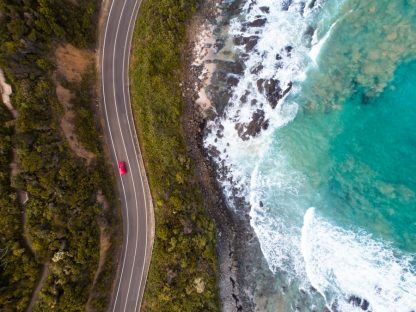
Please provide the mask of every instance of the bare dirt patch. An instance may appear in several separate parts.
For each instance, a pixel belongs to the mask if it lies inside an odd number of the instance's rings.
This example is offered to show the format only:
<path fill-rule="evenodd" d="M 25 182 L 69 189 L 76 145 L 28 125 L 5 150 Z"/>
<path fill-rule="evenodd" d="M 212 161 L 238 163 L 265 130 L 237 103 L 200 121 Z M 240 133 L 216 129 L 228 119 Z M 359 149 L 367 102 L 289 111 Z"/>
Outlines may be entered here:
<path fill-rule="evenodd" d="M 71 91 L 65 88 L 58 82 L 56 82 L 56 91 L 57 97 L 59 101 L 64 107 L 66 110 L 70 110 L 72 107 L 72 106 L 71 102 L 74 97 L 74 96 Z"/>
<path fill-rule="evenodd" d="M 75 112 L 71 103 L 75 96 L 71 91 L 64 87 L 62 85 L 59 81 L 60 79 L 72 82 L 80 83 L 82 80 L 82 76 L 93 63 L 94 59 L 94 55 L 92 51 L 78 49 L 69 44 L 61 45 L 56 49 L 55 54 L 57 65 L 57 70 L 55 76 L 55 81 L 57 98 L 64 108 L 64 113 L 61 119 L 60 124 L 62 130 L 72 151 L 78 156 L 87 160 L 88 164 L 97 156 L 95 154 L 89 151 L 82 145 L 76 132 L 74 122 L 77 117 Z"/>
<path fill-rule="evenodd" d="M 57 63 L 57 71 L 58 75 L 63 76 L 67 80 L 71 82 L 80 82 L 82 79 L 82 75 L 91 64 L 94 60 L 94 53 L 88 50 L 82 50 L 76 48 L 70 44 L 61 45 L 56 49 L 55 54 L 56 59 Z"/>
<path fill-rule="evenodd" d="M 15 119 L 17 116 L 17 112 L 12 105 L 10 99 L 10 95 L 12 94 L 12 90 L 11 86 L 7 83 L 2 69 L 0 67 L 0 92 L 3 104 L 9 109 Z"/>

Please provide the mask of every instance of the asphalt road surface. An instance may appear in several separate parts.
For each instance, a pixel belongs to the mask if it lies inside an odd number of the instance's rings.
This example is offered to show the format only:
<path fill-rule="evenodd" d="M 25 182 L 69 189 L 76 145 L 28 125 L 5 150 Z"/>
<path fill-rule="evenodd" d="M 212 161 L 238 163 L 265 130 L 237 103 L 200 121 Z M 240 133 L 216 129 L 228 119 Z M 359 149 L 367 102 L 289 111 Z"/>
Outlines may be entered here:
<path fill-rule="evenodd" d="M 105 130 L 114 164 L 122 207 L 123 221 L 123 243 L 122 256 L 119 264 L 116 282 L 109 311 L 118 312 L 125 312 L 140 311 L 151 255 L 153 231 L 153 213 L 151 199 L 131 111 L 128 74 L 131 40 L 137 15 L 141 0 L 112 0 L 110 5 L 101 40 L 101 68 L 102 104 L 105 122 Z M 117 166 L 118 161 L 126 162 L 127 175 L 120 175 Z"/>

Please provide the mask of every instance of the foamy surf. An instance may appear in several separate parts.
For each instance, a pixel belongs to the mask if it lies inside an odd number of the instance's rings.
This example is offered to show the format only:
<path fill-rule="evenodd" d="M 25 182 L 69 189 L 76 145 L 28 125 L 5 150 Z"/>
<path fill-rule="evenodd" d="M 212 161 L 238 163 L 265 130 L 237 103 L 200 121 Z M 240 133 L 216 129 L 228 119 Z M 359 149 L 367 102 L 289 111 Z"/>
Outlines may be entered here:
<path fill-rule="evenodd" d="M 228 34 L 236 44 L 236 53 L 244 58 L 244 72 L 238 79 L 238 83 L 232 89 L 232 96 L 223 115 L 208 123 L 207 127 L 210 131 L 205 140 L 205 145 L 209 150 L 215 147 L 217 153 L 211 155 L 221 167 L 228 169 L 222 179 L 223 186 L 230 199 L 234 195 L 246 196 L 248 183 L 254 164 L 262 157 L 258 153 L 266 150 L 275 129 L 283 126 L 289 122 L 296 116 L 297 108 L 297 103 L 287 103 L 283 105 L 284 100 L 290 93 L 297 90 L 296 82 L 301 81 L 305 78 L 305 71 L 310 61 L 308 54 L 308 39 L 298 35 L 303 33 L 307 36 L 312 37 L 311 26 L 307 21 L 313 21 L 314 16 L 312 7 L 305 7 L 304 1 L 294 1 L 286 9 L 287 1 L 261 0 L 254 3 L 248 0 L 242 8 L 243 14 L 231 20 Z M 309 11 L 308 18 L 303 15 Z M 250 131 L 253 127 L 259 130 Z"/>
<path fill-rule="evenodd" d="M 415 288 L 414 255 L 400 252 L 381 240 L 377 240 L 357 227 L 355 233 L 337 226 L 322 217 L 316 217 L 313 209 L 307 209 L 315 201 L 324 201 L 316 189 L 322 181 L 313 181 L 307 170 L 302 171 L 293 165 L 295 156 L 283 154 L 278 135 L 299 117 L 299 113 L 309 109 L 308 113 L 314 114 L 325 91 L 314 85 L 314 95 L 306 106 L 300 106 L 297 101 L 311 70 L 319 71 L 321 53 L 344 18 L 354 10 L 347 8 L 343 14 L 343 1 L 289 1 L 260 0 L 244 2 L 240 14 L 231 20 L 227 34 L 234 43 L 233 52 L 243 64 L 241 75 L 231 75 L 234 82 L 230 89 L 231 96 L 223 113 L 207 124 L 208 131 L 204 144 L 219 169 L 219 179 L 229 203 L 237 213 L 241 212 L 235 200 L 243 198 L 250 206 L 251 224 L 258 236 L 263 253 L 271 270 L 276 274 L 284 271 L 290 280 L 299 279 L 298 286 L 305 290 L 314 289 L 326 300 L 327 308 L 333 311 L 362 311 L 385 312 L 390 311 L 409 312 L 416 308 Z M 337 96 L 325 97 L 332 105 L 322 105 L 322 110 L 329 114 L 330 109 L 340 108 L 340 103 L 334 102 L 334 98 L 340 101 L 356 90 L 342 91 L 350 86 L 342 86 L 340 80 L 325 81 L 325 87 Z M 393 66 L 389 66 L 389 75 L 360 77 L 359 82 L 366 86 L 378 86 L 378 92 L 383 89 L 391 75 Z M 361 50 L 353 45 L 353 57 L 345 71 L 345 82 L 354 79 L 353 70 L 361 69 L 355 55 Z M 393 64 L 401 57 L 403 49 L 391 46 L 393 57 L 385 56 Z M 301 168 L 308 159 L 315 157 L 302 152 L 298 160 Z M 370 50 L 367 54 L 377 57 L 382 54 Z M 304 308 L 314 312 L 317 308 L 312 305 Z M 298 134 L 315 139 L 309 132 Z M 317 295 L 315 291 L 307 291 L 312 298 Z M 368 10 L 371 14 L 378 11 L 371 6 Z M 368 72 L 375 73 L 372 67 L 368 67 Z"/>
<path fill-rule="evenodd" d="M 323 219 L 316 217 L 314 208 L 309 208 L 305 214 L 301 238 L 301 249 L 305 264 L 306 273 L 310 282 L 326 299 L 328 303 L 338 302 L 338 306 L 341 311 L 353 311 L 362 310 L 386 312 L 394 311 L 401 312 L 408 312 L 415 308 L 416 302 L 416 273 L 412 265 L 416 260 L 415 256 L 405 255 L 382 242 L 374 240 L 371 236 L 361 231 L 349 231 L 332 225 Z"/>

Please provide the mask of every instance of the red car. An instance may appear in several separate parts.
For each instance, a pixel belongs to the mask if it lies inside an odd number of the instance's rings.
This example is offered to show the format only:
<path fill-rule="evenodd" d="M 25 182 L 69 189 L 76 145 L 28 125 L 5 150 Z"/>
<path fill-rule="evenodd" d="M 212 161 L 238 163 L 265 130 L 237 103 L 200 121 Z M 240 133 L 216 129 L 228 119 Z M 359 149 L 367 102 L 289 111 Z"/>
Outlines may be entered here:
<path fill-rule="evenodd" d="M 124 161 L 121 161 L 119 162 L 118 163 L 119 172 L 121 175 L 125 175 L 127 173 L 126 166 L 126 165 Z"/>

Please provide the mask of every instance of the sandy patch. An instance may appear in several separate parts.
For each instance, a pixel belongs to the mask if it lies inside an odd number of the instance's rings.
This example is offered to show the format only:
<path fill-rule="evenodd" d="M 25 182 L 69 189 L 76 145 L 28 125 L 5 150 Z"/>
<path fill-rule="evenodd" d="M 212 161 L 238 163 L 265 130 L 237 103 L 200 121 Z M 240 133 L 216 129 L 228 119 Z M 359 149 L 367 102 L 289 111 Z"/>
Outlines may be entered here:
<path fill-rule="evenodd" d="M 56 82 L 56 91 L 57 97 L 59 101 L 64 107 L 67 111 L 68 110 L 72 108 L 72 106 L 71 102 L 74 97 L 74 96 L 71 92 L 71 91 L 63 87 L 60 83 Z"/>
<path fill-rule="evenodd" d="M 10 100 L 10 96 L 12 93 L 12 88 L 8 83 L 7 85 L 3 70 L 0 67 L 0 91 L 2 99 L 2 101 L 10 111 L 15 119 L 17 116 L 17 112 L 12 105 Z"/>
<path fill-rule="evenodd" d="M 213 34 L 214 26 L 207 22 L 199 26 L 197 33 L 193 51 L 194 57 L 194 61 L 192 65 L 196 67 L 202 67 L 198 80 L 199 80 L 195 87 L 198 97 L 195 102 L 202 112 L 212 109 L 212 105 L 206 93 L 205 88 L 210 84 L 212 75 L 216 68 L 216 66 L 213 62 L 217 51 L 215 44 L 216 40 Z"/>
<path fill-rule="evenodd" d="M 56 49 L 55 54 L 56 59 L 57 63 L 57 73 L 62 76 L 67 80 L 71 82 L 80 82 L 82 78 L 82 74 L 85 73 L 86 69 L 91 65 L 94 60 L 94 53 L 90 51 L 78 49 L 70 44 L 61 45 Z"/>

